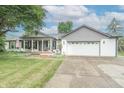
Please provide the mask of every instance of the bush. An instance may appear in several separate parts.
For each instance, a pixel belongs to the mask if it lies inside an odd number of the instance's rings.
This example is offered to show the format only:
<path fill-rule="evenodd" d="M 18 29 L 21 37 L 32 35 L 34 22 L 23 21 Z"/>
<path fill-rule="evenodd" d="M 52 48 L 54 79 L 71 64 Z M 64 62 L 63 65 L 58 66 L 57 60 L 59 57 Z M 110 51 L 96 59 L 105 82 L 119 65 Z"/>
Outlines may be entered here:
<path fill-rule="evenodd" d="M 6 51 L 5 50 L 5 37 L 3 36 L 1 37 L 0 38 L 0 52 Z"/>

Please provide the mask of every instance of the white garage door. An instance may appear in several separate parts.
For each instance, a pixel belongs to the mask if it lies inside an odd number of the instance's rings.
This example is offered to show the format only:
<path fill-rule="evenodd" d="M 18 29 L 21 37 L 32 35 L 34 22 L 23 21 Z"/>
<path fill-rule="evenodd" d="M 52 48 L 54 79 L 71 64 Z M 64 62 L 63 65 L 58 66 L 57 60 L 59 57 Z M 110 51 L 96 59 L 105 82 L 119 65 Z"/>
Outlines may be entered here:
<path fill-rule="evenodd" d="M 68 41 L 67 44 L 67 55 L 73 55 L 86 56 L 99 56 L 99 42 L 82 42 L 72 41 Z"/>

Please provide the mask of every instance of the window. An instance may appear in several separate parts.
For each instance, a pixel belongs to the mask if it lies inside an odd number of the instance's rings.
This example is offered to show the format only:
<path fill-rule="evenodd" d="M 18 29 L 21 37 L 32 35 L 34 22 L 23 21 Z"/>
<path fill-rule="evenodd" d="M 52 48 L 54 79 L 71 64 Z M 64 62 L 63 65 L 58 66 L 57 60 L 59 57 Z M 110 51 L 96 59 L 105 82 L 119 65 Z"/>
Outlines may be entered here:
<path fill-rule="evenodd" d="M 33 49 L 37 49 L 37 41 L 33 41 Z"/>
<path fill-rule="evenodd" d="M 55 48 L 56 50 L 56 41 L 52 41 L 54 42 L 52 44 L 54 45 L 52 45 L 54 50 Z"/>
<path fill-rule="evenodd" d="M 25 49 L 31 49 L 31 42 L 32 41 L 29 40 L 25 41 Z"/>
<path fill-rule="evenodd" d="M 82 44 L 82 42 L 79 42 L 79 44 Z"/>
<path fill-rule="evenodd" d="M 94 42 L 91 43 L 94 44 Z"/>
<path fill-rule="evenodd" d="M 90 44 L 90 42 L 87 42 L 87 44 Z"/>
<path fill-rule="evenodd" d="M 76 44 L 79 44 L 79 42 L 76 42 Z"/>
<path fill-rule="evenodd" d="M 105 41 L 103 41 L 103 44 L 105 44 Z"/>
<path fill-rule="evenodd" d="M 87 42 L 84 42 L 84 46 L 86 43 Z"/>
<path fill-rule="evenodd" d="M 9 49 L 15 49 L 16 47 L 16 41 L 10 41 L 9 44 Z"/>
<path fill-rule="evenodd" d="M 74 42 L 71 43 L 74 44 Z"/>

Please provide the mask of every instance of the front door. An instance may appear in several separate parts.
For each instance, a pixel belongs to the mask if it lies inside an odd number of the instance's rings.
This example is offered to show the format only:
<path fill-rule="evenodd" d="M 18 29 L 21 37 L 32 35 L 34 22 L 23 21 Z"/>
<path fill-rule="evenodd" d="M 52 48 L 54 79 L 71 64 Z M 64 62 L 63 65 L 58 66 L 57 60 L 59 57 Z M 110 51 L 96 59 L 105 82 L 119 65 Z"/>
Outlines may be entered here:
<path fill-rule="evenodd" d="M 48 40 L 44 40 L 43 43 L 43 49 L 44 51 L 48 51 L 49 49 L 49 41 Z"/>

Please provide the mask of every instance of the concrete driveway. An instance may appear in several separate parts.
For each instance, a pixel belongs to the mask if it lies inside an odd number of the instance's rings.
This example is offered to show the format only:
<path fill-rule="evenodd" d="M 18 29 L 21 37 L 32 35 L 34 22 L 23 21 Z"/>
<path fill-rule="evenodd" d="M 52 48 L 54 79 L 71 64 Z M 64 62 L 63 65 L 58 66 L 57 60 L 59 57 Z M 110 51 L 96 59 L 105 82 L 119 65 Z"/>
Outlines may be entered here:
<path fill-rule="evenodd" d="M 106 58 L 100 57 L 102 58 L 96 57 L 65 57 L 65 59 L 64 61 L 59 68 L 56 73 L 46 85 L 45 87 L 50 88 L 84 88 L 118 88 L 124 87 L 124 58 Z M 121 74 L 118 74 L 119 73 Z"/>

